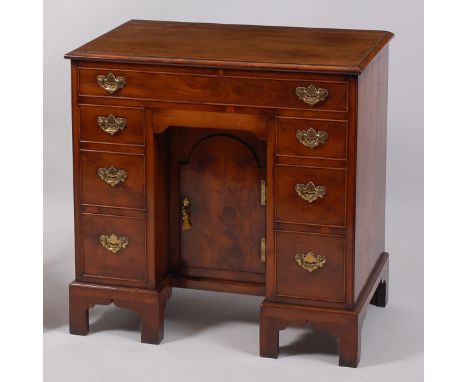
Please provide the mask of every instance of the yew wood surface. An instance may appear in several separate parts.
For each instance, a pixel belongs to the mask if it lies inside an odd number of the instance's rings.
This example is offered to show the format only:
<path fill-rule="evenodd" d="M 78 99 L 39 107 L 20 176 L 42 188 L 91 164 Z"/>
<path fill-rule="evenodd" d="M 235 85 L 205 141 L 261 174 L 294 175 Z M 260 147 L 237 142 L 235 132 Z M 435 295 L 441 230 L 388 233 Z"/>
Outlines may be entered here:
<path fill-rule="evenodd" d="M 81 151 L 81 202 L 85 204 L 127 208 L 145 209 L 145 158 L 141 155 L 134 155 L 122 153 L 95 151 Z M 127 171 L 127 176 L 124 181 L 112 186 L 104 182 L 98 174 L 98 168 L 108 168 L 113 166 L 117 169 Z"/>
<path fill-rule="evenodd" d="M 82 259 L 83 269 L 79 279 L 111 285 L 128 285 L 141 286 L 146 284 L 148 276 L 145 242 L 145 219 L 105 215 L 83 214 L 81 222 L 83 235 L 82 242 Z M 104 248 L 100 241 L 101 233 L 108 236 L 113 233 L 120 237 L 126 237 L 128 240 L 128 245 L 117 252 L 113 253 Z"/>
<path fill-rule="evenodd" d="M 276 295 L 285 298 L 297 298 L 307 300 L 322 300 L 340 302 L 345 302 L 345 273 L 344 269 L 345 263 L 345 241 L 344 237 L 316 234 L 309 234 L 293 232 L 276 231 L 276 249 L 277 253 L 276 262 L 277 271 L 276 280 Z M 296 254 L 305 254 L 310 251 L 327 259 L 323 266 L 311 272 L 299 266 L 295 259 Z"/>
<path fill-rule="evenodd" d="M 323 71 L 360 73 L 372 59 L 393 36 L 391 32 L 383 31 L 281 27 L 246 25 L 209 24 L 162 21 L 131 20 L 94 40 L 69 53 L 64 57 L 77 60 L 84 60 L 184 64 L 218 67 L 233 67 Z"/>
<path fill-rule="evenodd" d="M 359 78 L 358 87 L 358 98 L 356 168 L 356 203 L 355 254 L 355 299 L 357 297 L 366 283 L 373 266 L 379 257 L 385 250 L 385 206 L 386 184 L 386 157 L 387 135 L 386 131 L 387 117 L 388 56 L 388 47 L 386 47 Z"/>
<path fill-rule="evenodd" d="M 322 75 L 313 79 L 305 78 L 290 78 L 278 75 L 262 76 L 253 72 L 216 74 L 206 73 L 191 73 L 188 69 L 184 72 L 169 70 L 154 66 L 148 70 L 137 65 L 128 66 L 128 70 L 110 65 L 106 68 L 81 68 L 79 72 L 80 81 L 79 88 L 80 96 L 100 96 L 115 99 L 139 99 L 214 104 L 241 105 L 271 108 L 275 107 L 293 109 L 311 109 L 312 107 L 301 100 L 296 94 L 296 87 L 308 87 L 311 83 L 318 88 L 328 89 L 328 95 L 325 100 L 315 105 L 314 110 L 347 112 L 348 84 L 331 75 Z M 101 75 L 106 75 L 109 73 L 126 78 L 126 85 L 111 95 L 107 91 L 96 85 L 96 76 Z"/>
<path fill-rule="evenodd" d="M 368 303 L 385 307 L 388 296 L 388 254 L 384 253 L 386 112 L 388 64 L 388 42 L 393 36 L 390 32 L 142 21 L 132 20 L 66 55 L 72 62 L 72 92 L 74 175 L 76 279 L 70 286 L 70 333 L 88 333 L 88 309 L 96 304 L 113 304 L 138 311 L 142 320 L 142 342 L 159 343 L 163 336 L 164 308 L 172 286 L 267 296 L 261 308 L 260 330 L 261 356 L 277 357 L 278 351 L 278 331 L 289 325 L 309 324 L 320 330 L 327 330 L 340 339 L 340 365 L 356 367 L 359 361 L 360 332 Z M 202 223 L 191 239 L 180 230 L 180 203 L 182 194 L 194 191 L 194 203 L 208 214 L 194 208 L 194 219 Z M 328 142 L 312 150 L 301 145 L 295 136 L 296 131 L 310 126 L 329 133 Z M 129 119 L 127 129 L 111 137 L 99 130 L 96 119 L 102 112 Z M 308 250 L 327 256 L 325 268 L 309 273 L 298 266 L 293 256 Z M 327 99 L 313 107 L 298 99 L 294 89 L 312 84 L 329 90 Z M 311 181 L 328 188 L 325 197 L 309 204 L 298 196 L 293 186 Z M 128 170 L 127 181 L 113 188 L 100 181 L 96 168 L 112 166 Z M 129 238 L 129 246 L 118 254 L 107 253 L 99 241 L 99 234 L 112 232 Z M 127 77 L 127 84 L 112 95 L 97 86 L 96 75 L 111 73 Z M 258 180 L 267 175 L 267 207 L 259 207 Z M 266 264 L 259 262 L 258 238 L 267 238 Z M 203 146 L 212 138 L 218 145 Z M 221 176 L 209 176 L 214 168 Z M 230 231 L 226 227 L 232 223 L 237 226 Z M 232 194 L 221 195 L 227 187 Z"/>
<path fill-rule="evenodd" d="M 143 113 L 143 109 L 88 105 L 80 105 L 80 141 L 89 142 L 100 142 L 112 144 L 144 145 L 144 134 Z M 98 117 L 108 117 L 112 115 L 116 118 L 124 118 L 126 121 L 126 125 L 123 129 L 112 135 L 102 130 L 98 123 Z"/>
<path fill-rule="evenodd" d="M 260 180 L 265 178 L 265 144 L 251 133 L 212 129 L 199 129 L 186 127 L 168 130 L 171 156 L 171 167 L 170 176 L 172 189 L 178 191 L 171 193 L 171 223 L 170 228 L 172 240 L 171 251 L 172 265 L 172 273 L 177 276 L 187 276 L 244 282 L 265 283 L 265 267 L 260 258 L 261 237 L 265 237 L 265 207 L 260 205 Z M 186 197 L 191 201 L 190 212 L 192 226 L 191 230 L 182 230 L 181 213 L 181 201 Z"/>
<path fill-rule="evenodd" d="M 346 172 L 340 169 L 317 168 L 302 166 L 276 165 L 276 178 L 275 182 L 276 190 L 276 221 L 289 223 L 293 223 L 340 227 L 345 227 L 346 223 Z M 297 184 L 307 184 L 311 181 L 316 186 L 324 186 L 327 188 L 326 193 L 322 198 L 319 198 L 312 202 L 308 202 L 299 196 L 295 188 Z"/>
<path fill-rule="evenodd" d="M 276 118 L 277 126 L 276 152 L 278 156 L 282 156 L 303 157 L 319 159 L 345 160 L 347 156 L 346 147 L 347 149 L 347 122 L 340 121 L 313 119 L 289 118 Z M 313 148 L 306 146 L 299 141 L 296 134 L 298 130 L 307 131 L 312 128 L 317 132 L 324 132 L 328 134 L 326 141 Z"/>

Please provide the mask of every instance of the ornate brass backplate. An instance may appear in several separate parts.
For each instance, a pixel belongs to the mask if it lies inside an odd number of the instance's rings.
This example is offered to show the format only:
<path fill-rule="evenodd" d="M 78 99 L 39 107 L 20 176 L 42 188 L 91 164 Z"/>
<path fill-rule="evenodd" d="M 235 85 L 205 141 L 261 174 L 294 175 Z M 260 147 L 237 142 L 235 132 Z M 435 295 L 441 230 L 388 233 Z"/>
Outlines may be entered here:
<path fill-rule="evenodd" d="M 310 203 L 313 202 L 319 198 L 323 198 L 327 192 L 327 188 L 324 186 L 316 186 L 313 182 L 309 182 L 306 184 L 296 184 L 295 189 L 298 195 L 303 199 Z"/>
<path fill-rule="evenodd" d="M 99 125 L 99 126 L 104 132 L 110 134 L 108 135 L 113 135 L 117 133 L 125 128 L 127 124 L 127 122 L 125 118 L 117 118 L 113 115 L 111 113 L 108 117 L 102 116 L 98 116 L 97 121 Z"/>
<path fill-rule="evenodd" d="M 112 166 L 108 168 L 99 168 L 98 170 L 98 174 L 101 179 L 102 180 L 107 184 L 113 187 L 122 182 L 127 178 L 127 171 L 123 169 L 118 169 L 113 166 Z"/>
<path fill-rule="evenodd" d="M 114 94 L 117 90 L 123 88 L 123 87 L 126 83 L 126 78 L 124 77 L 118 76 L 116 77 L 113 73 L 109 73 L 106 77 L 106 75 L 98 75 L 96 79 L 99 86 L 105 90 L 110 94 Z"/>
<path fill-rule="evenodd" d="M 298 265 L 302 268 L 310 272 L 311 272 L 319 268 L 322 268 L 326 262 L 326 257 L 320 255 L 316 255 L 311 251 L 310 251 L 305 254 L 296 254 L 295 259 Z"/>
<path fill-rule="evenodd" d="M 307 130 L 297 130 L 296 135 L 299 142 L 308 148 L 313 149 L 321 144 L 325 143 L 328 137 L 328 133 L 323 131 L 317 131 L 312 127 Z"/>
<path fill-rule="evenodd" d="M 312 84 L 307 87 L 296 87 L 296 95 L 304 102 L 311 106 L 313 106 L 320 102 L 324 101 L 328 95 L 328 90 L 321 88 L 317 88 Z"/>
<path fill-rule="evenodd" d="M 128 244 L 128 238 L 126 237 L 120 237 L 113 233 L 110 236 L 102 234 L 100 237 L 100 241 L 103 247 L 107 249 L 109 251 L 115 254 L 116 253 L 121 249 L 126 247 Z"/>

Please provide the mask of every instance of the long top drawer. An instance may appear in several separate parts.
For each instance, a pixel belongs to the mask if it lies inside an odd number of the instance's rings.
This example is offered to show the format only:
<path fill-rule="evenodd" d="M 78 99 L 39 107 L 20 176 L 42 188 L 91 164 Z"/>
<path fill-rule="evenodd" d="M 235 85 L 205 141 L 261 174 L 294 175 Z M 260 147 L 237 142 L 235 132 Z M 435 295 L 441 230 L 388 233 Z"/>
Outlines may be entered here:
<path fill-rule="evenodd" d="M 273 73 L 267 75 L 263 72 L 257 76 L 250 72 L 244 76 L 240 74 L 233 75 L 225 74 L 197 74 L 178 71 L 172 72 L 160 71 L 156 68 L 152 71 L 140 70 L 135 65 L 133 70 L 127 70 L 107 68 L 79 68 L 79 95 L 129 99 L 137 99 L 205 104 L 218 104 L 238 106 L 251 106 L 255 107 L 348 112 L 348 83 L 345 76 L 319 75 L 312 77 L 304 74 L 304 79 L 284 77 Z"/>

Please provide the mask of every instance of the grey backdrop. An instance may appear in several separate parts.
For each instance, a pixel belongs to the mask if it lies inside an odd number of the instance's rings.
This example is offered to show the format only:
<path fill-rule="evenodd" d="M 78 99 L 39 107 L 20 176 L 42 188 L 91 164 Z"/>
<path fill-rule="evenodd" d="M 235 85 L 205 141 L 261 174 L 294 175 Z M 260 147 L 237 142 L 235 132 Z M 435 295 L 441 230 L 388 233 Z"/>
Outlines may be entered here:
<path fill-rule="evenodd" d="M 143 381 L 171 375 L 178 380 L 257 380 L 264 377 L 272 381 L 317 376 L 321 381 L 348 380 L 371 381 L 415 381 L 422 380 L 423 322 L 423 69 L 423 0 L 397 0 L 389 1 L 369 0 L 237 1 L 113 0 L 44 0 L 44 332 L 45 381 L 106 381 Z M 337 368 L 336 344 L 333 338 L 307 330 L 289 329 L 281 333 L 281 357 L 276 361 L 258 358 L 258 298 L 176 289 L 168 307 L 166 337 L 161 347 L 139 344 L 138 318 L 133 312 L 109 307 L 96 307 L 91 311 L 92 333 L 87 338 L 67 335 L 67 285 L 73 278 L 73 235 L 70 82 L 69 61 L 62 59 L 65 53 L 132 18 L 206 22 L 389 30 L 396 34 L 390 45 L 388 129 L 386 246 L 391 256 L 391 279 L 390 302 L 386 309 L 370 308 L 364 325 L 361 364 L 359 370 Z"/>

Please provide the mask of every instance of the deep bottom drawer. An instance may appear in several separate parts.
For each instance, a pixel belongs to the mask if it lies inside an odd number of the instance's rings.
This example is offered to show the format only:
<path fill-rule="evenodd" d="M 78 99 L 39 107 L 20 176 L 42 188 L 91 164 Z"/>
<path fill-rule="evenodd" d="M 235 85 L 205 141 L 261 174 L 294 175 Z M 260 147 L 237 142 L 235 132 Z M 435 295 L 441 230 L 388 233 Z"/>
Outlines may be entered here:
<path fill-rule="evenodd" d="M 119 284 L 123 282 L 127 285 L 131 282 L 143 283 L 147 281 L 145 230 L 145 219 L 124 217 L 82 214 L 82 260 L 83 278 L 93 278 L 94 283 L 101 281 L 107 284 Z"/>
<path fill-rule="evenodd" d="M 341 237 L 324 235 L 286 232 L 276 232 L 276 295 L 283 297 L 340 302 L 345 302 L 345 238 Z"/>

